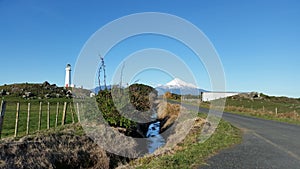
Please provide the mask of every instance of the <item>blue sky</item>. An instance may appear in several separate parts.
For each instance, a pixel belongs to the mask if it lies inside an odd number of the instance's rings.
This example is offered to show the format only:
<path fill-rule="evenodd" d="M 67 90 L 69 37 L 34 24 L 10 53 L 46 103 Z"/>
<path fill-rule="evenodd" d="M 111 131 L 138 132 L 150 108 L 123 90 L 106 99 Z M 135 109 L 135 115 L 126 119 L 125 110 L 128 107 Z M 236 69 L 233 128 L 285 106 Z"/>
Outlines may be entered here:
<path fill-rule="evenodd" d="M 191 0 L 185 1 L 181 0 L 147 1 L 139 0 L 83 1 L 34 1 L 0 0 L 0 70 L 1 74 L 0 85 L 25 82 L 39 82 L 48 81 L 62 86 L 64 82 L 64 69 L 67 63 L 74 65 L 82 48 L 91 35 L 104 25 L 123 16 L 140 12 L 160 12 L 173 14 L 190 21 L 205 33 L 216 49 L 222 62 L 226 78 L 226 87 L 228 91 L 256 91 L 274 95 L 281 95 L 300 98 L 300 80 L 299 76 L 300 70 L 300 3 L 296 0 L 261 0 L 250 1 L 230 0 L 226 1 L 216 0 L 207 1 L 197 0 Z M 177 50 L 177 42 L 160 37 L 158 41 L 167 43 L 152 43 L 157 37 L 146 36 L 140 39 L 143 45 L 134 46 L 130 50 L 122 49 L 122 43 L 111 54 L 123 54 L 124 56 L 112 56 L 106 58 L 108 76 L 112 76 L 119 61 L 135 50 L 147 47 L 157 47 L 172 51 L 187 61 L 189 66 L 196 74 L 198 86 L 205 89 L 210 89 L 210 83 L 202 63 L 196 64 L 185 57 L 193 55 L 186 49 Z M 151 72 L 146 73 L 142 76 L 137 78 L 146 83 L 166 83 L 172 78 L 164 75 L 152 81 L 150 78 L 159 76 L 151 76 Z M 137 43 L 139 38 L 134 39 Z M 128 44 L 132 43 L 129 38 Z"/>

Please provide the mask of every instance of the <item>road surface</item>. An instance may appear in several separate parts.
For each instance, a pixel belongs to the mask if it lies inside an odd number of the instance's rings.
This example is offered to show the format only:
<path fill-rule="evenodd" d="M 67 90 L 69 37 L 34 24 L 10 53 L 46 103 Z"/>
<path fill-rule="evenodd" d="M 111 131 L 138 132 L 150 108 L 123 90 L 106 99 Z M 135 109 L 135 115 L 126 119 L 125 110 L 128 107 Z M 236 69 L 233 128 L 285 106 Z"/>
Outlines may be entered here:
<path fill-rule="evenodd" d="M 231 148 L 222 151 L 218 154 L 207 160 L 207 165 L 199 167 L 201 169 L 257 169 L 274 169 L 279 168 L 300 169 L 300 126 L 278 122 L 249 117 L 228 113 L 224 113 L 222 118 L 244 131 L 243 132 L 243 139 L 242 143 Z M 208 110 L 200 107 L 199 112 L 208 112 Z M 196 109 L 192 106 L 184 105 L 190 109 Z"/>

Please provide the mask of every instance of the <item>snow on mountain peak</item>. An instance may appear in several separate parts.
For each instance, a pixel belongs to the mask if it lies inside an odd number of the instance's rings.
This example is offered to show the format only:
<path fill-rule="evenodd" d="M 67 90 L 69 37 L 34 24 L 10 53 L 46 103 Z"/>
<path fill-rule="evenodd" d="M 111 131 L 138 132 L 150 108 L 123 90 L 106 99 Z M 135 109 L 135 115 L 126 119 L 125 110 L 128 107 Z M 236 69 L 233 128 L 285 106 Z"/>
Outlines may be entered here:
<path fill-rule="evenodd" d="M 166 86 L 171 87 L 187 87 L 192 88 L 196 88 L 198 87 L 190 83 L 188 83 L 178 78 L 176 78 L 166 84 Z"/>

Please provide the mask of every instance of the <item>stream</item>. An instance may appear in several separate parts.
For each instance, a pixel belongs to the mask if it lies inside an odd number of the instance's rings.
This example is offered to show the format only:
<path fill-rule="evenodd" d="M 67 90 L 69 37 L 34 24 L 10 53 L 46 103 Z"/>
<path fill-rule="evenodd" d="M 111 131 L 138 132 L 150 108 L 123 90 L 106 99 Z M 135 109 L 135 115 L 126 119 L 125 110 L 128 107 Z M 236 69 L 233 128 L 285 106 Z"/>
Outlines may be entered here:
<path fill-rule="evenodd" d="M 160 131 L 160 123 L 159 121 L 155 121 L 149 125 L 148 130 L 146 134 L 147 139 L 148 153 L 152 153 L 157 149 L 165 144 L 165 139 L 161 136 Z M 152 117 L 155 120 L 157 120 L 157 117 L 155 113 Z"/>

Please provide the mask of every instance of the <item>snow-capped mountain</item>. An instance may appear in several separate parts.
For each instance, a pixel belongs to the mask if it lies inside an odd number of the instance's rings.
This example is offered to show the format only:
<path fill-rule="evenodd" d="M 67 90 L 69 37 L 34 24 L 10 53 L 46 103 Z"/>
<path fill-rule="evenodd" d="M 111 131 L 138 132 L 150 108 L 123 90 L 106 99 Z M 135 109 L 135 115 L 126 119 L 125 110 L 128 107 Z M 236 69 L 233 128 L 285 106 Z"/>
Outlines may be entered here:
<path fill-rule="evenodd" d="M 156 91 L 157 90 L 159 95 L 161 95 L 168 91 L 172 93 L 183 95 L 189 95 L 187 94 L 195 95 L 199 95 L 200 93 L 206 91 L 202 89 L 198 89 L 197 86 L 194 85 L 190 83 L 188 83 L 178 78 L 176 78 L 174 79 L 166 84 L 167 85 L 163 85 L 156 87 Z"/>
<path fill-rule="evenodd" d="M 197 88 L 196 86 L 190 83 L 188 83 L 178 78 L 175 78 L 175 79 L 169 82 L 164 86 L 166 86 L 170 88 L 187 88 L 185 87 L 192 88 Z"/>

